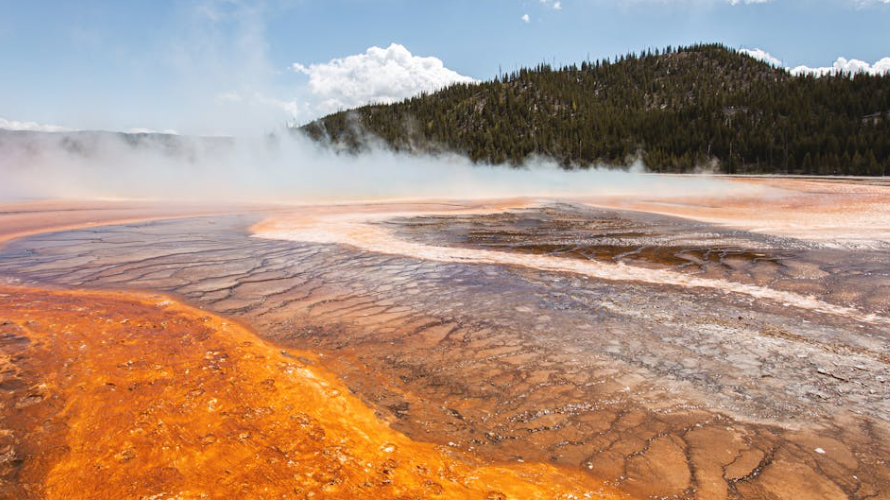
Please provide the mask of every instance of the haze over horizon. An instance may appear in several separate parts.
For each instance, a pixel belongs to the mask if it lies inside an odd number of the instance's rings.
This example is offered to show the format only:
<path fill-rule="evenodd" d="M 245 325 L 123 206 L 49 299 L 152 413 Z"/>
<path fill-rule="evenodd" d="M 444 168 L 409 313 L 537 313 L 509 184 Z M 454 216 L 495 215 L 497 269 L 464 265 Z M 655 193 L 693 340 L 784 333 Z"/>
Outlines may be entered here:
<path fill-rule="evenodd" d="M 802 0 L 540 0 L 484 2 L 412 3 L 406 0 L 309 2 L 300 0 L 152 2 L 150 6 L 93 1 L 74 4 L 50 0 L 31 2 L 0 1 L 0 128 L 49 131 L 91 129 L 138 132 L 156 131 L 194 135 L 260 135 L 290 123 L 302 123 L 334 111 L 373 102 L 391 102 L 453 83 L 490 79 L 499 73 L 542 62 L 565 64 L 620 55 L 632 51 L 702 42 L 720 42 L 792 71 L 823 73 L 836 69 L 884 73 L 890 69 L 890 36 L 884 28 L 890 18 L 890 2 L 883 0 L 830 0 L 816 4 Z"/>

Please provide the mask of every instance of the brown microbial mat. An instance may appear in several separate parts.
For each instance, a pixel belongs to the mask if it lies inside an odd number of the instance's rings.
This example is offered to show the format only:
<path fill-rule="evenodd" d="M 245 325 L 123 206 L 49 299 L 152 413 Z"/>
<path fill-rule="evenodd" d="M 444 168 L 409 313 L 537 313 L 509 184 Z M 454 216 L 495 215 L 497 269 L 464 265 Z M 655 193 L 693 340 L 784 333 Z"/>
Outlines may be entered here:
<path fill-rule="evenodd" d="M 562 202 L 498 204 L 446 204 L 291 208 L 270 218 L 260 214 L 217 216 L 124 224 L 35 235 L 7 244 L 0 252 L 0 277 L 19 286 L 160 292 L 251 326 L 272 347 L 265 364 L 305 363 L 273 354 L 298 349 L 331 386 L 341 384 L 395 431 L 470 466 L 504 467 L 519 475 L 533 464 L 547 463 L 640 498 L 715 499 L 864 499 L 890 496 L 890 324 L 888 320 L 890 257 L 882 243 L 849 245 L 769 235 L 668 216 L 600 208 Z M 257 407 L 283 396 L 250 389 Z M 236 457 L 247 444 L 225 438 Z M 13 392 L 34 386 L 34 381 L 10 383 Z M 498 489 L 507 498 L 528 498 L 527 494 Z M 253 463 L 265 464 L 263 455 L 254 453 Z"/>
<path fill-rule="evenodd" d="M 703 279 L 747 284 L 813 296 L 825 301 L 880 313 L 890 313 L 890 269 L 889 246 L 876 241 L 873 248 L 852 250 L 814 241 L 766 235 L 647 213 L 598 209 L 575 204 L 559 203 L 547 206 L 521 209 L 483 215 L 433 216 L 391 219 L 384 223 L 400 238 L 422 242 L 427 245 L 474 248 L 620 264 L 636 267 L 669 270 Z"/>

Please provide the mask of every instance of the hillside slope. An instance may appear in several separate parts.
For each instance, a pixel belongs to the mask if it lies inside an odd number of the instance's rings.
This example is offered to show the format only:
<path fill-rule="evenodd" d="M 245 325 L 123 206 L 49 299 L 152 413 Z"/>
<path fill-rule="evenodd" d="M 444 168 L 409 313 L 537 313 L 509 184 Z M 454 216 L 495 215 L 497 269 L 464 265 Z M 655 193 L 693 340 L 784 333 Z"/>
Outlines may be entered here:
<path fill-rule="evenodd" d="M 720 45 L 699 45 L 677 49 L 673 48 L 555 69 L 547 65 L 524 69 L 486 83 L 457 85 L 391 105 L 371 105 L 330 115 L 300 129 L 316 140 L 328 140 L 352 150 L 364 148 L 371 134 L 398 151 L 434 152 L 451 151 L 466 155 L 476 162 L 520 164 L 537 155 L 552 158 L 567 167 L 585 167 L 596 164 L 627 165 L 640 157 L 651 170 L 663 172 L 687 172 L 704 167 L 728 173 L 784 173 L 882 175 L 890 172 L 890 76 L 844 75 L 824 77 L 796 76 Z"/>

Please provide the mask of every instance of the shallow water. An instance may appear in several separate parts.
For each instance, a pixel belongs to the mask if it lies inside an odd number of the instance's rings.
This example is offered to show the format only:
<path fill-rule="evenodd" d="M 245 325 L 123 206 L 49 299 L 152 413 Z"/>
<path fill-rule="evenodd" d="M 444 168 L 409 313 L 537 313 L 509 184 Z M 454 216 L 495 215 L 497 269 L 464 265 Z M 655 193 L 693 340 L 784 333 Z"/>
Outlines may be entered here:
<path fill-rule="evenodd" d="M 15 282 L 68 287 L 146 289 L 173 293 L 196 305 L 243 320 L 274 342 L 322 353 L 321 360 L 396 429 L 416 438 L 458 448 L 490 461 L 546 461 L 579 468 L 635 494 L 697 498 L 859 498 L 888 490 L 890 400 L 887 325 L 867 317 L 884 317 L 887 256 L 870 250 L 830 249 L 805 241 L 761 236 L 678 219 L 560 204 L 501 213 L 375 217 L 370 225 L 360 218 L 346 218 L 347 234 L 367 238 L 336 242 L 345 234 L 331 226 L 287 233 L 294 241 L 252 237 L 249 229 L 261 216 L 210 217 L 114 226 L 36 236 L 14 242 L 0 252 L 0 274 Z M 455 251 L 484 252 L 490 261 L 454 258 Z M 818 303 L 789 305 L 780 298 L 810 296 Z M 581 264 L 606 274 L 565 272 Z M 529 257 L 544 258 L 550 267 L 527 263 Z M 697 280 L 729 285 L 689 286 Z M 765 297 L 733 290 L 772 292 Z M 644 279 L 653 275 L 677 281 Z"/>

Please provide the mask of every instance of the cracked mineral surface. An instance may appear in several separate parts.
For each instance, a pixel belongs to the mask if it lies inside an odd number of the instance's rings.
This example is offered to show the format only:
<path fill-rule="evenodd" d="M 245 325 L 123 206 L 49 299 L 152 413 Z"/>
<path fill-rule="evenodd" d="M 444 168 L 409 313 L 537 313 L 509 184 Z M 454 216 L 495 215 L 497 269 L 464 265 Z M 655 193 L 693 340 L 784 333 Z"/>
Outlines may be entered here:
<path fill-rule="evenodd" d="M 0 274 L 9 284 L 32 287 L 160 292 L 251 326 L 262 339 L 281 348 L 311 352 L 312 362 L 331 373 L 396 431 L 483 463 L 549 463 L 642 498 L 735 499 L 847 499 L 890 498 L 890 298 L 890 259 L 883 218 L 874 218 L 875 232 L 842 241 L 730 223 L 732 217 L 704 222 L 641 209 L 623 210 L 609 203 L 516 200 L 497 203 L 474 202 L 286 208 L 273 213 L 220 215 L 102 226 L 35 235 L 9 243 L 0 252 Z"/>
<path fill-rule="evenodd" d="M 0 494 L 5 498 L 101 499 L 302 498 L 536 498 L 623 498 L 613 488 L 590 481 L 579 472 L 544 464 L 484 465 L 449 447 L 416 442 L 387 427 L 309 352 L 281 350 L 261 341 L 242 327 L 161 296 L 40 290 L 0 285 L 0 305 L 4 318 L 0 330 L 4 380 L 0 400 L 5 412 L 0 469 Z"/>

